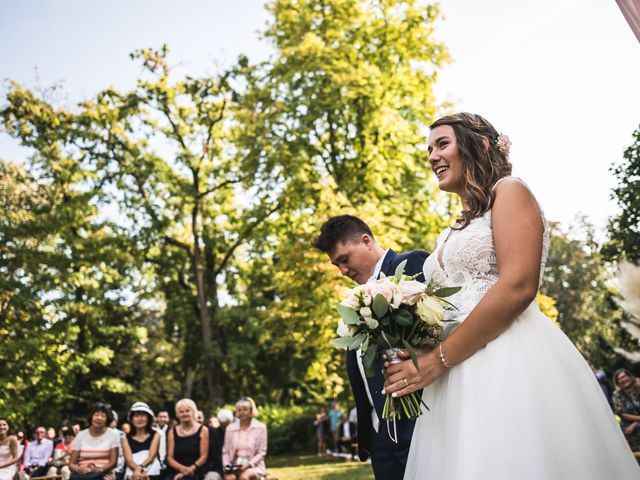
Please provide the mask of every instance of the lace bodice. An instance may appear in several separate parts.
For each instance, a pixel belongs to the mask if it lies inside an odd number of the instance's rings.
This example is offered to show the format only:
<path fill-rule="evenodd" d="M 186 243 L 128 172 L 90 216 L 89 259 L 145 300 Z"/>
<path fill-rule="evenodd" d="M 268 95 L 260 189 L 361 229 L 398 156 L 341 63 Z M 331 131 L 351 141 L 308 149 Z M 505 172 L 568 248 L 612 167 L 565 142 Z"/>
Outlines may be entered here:
<path fill-rule="evenodd" d="M 457 310 L 447 310 L 446 320 L 462 321 L 474 308 L 499 277 L 493 238 L 491 209 L 483 215 L 472 220 L 466 228 L 459 230 L 445 229 L 438 238 L 435 250 L 429 255 L 423 267 L 425 279 L 431 279 L 444 286 L 458 286 L 462 287 L 461 291 L 446 299 L 456 306 Z M 541 259 L 540 280 L 542 276 L 548 253 L 549 243 L 548 225 L 541 210 L 538 206 L 543 222 L 543 245 Z"/>

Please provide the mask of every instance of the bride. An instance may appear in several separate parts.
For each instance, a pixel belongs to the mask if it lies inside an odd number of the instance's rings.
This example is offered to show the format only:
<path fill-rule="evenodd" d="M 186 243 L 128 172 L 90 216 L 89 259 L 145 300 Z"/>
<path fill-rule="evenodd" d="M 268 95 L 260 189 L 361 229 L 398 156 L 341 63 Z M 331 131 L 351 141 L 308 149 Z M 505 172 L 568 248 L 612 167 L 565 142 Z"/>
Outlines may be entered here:
<path fill-rule="evenodd" d="M 462 286 L 461 290 L 449 299 L 458 309 L 447 313 L 461 324 L 436 348 L 418 356 L 419 371 L 410 360 L 387 366 L 385 391 L 399 397 L 424 387 L 423 399 L 432 409 L 417 420 L 404 479 L 472 480 L 639 479 L 640 470 L 589 366 L 567 337 L 538 309 L 535 299 L 549 244 L 547 225 L 537 202 L 524 183 L 510 175 L 512 169 L 508 159 L 509 141 L 480 115 L 461 113 L 441 118 L 432 125 L 429 142 L 430 164 L 438 179 L 440 189 L 460 195 L 464 210 L 454 225 L 441 233 L 435 250 L 424 264 L 424 276 L 447 286 Z M 540 157 L 549 172 L 554 171 L 551 159 Z"/>

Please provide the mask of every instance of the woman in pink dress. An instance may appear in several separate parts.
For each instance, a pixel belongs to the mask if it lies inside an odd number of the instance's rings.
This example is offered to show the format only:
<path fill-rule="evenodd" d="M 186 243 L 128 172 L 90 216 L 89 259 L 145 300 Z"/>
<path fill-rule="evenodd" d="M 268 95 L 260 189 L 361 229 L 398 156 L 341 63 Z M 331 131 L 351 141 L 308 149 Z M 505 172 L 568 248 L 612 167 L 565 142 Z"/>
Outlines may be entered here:
<path fill-rule="evenodd" d="M 260 479 L 266 477 L 266 466 L 264 460 L 267 449 L 267 429 L 265 425 L 254 418 L 257 414 L 257 408 L 255 402 L 249 397 L 243 397 L 235 404 L 237 421 L 230 424 L 226 430 L 223 451 L 223 465 L 225 465 L 225 480 L 247 480 Z"/>
<path fill-rule="evenodd" d="M 0 418 L 0 480 L 12 480 L 16 473 L 17 469 L 17 464 L 19 460 L 18 445 L 17 439 L 13 436 L 9 436 L 10 430 L 10 424 L 6 418 Z"/>

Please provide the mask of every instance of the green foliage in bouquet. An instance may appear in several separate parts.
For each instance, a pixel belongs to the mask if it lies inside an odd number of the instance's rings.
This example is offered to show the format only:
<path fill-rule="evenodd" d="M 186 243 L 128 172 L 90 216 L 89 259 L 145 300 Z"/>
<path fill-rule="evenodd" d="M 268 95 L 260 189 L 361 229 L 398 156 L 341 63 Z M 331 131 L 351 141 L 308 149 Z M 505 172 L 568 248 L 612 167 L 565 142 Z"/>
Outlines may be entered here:
<path fill-rule="evenodd" d="M 443 287 L 433 282 L 423 283 L 404 275 L 405 261 L 398 266 L 394 276 L 371 280 L 350 290 L 348 297 L 338 305 L 337 310 L 341 318 L 337 330 L 339 337 L 332 340 L 333 346 L 350 350 L 359 350 L 367 376 L 374 376 L 374 362 L 386 351 L 394 349 L 406 349 L 418 369 L 416 348 L 433 345 L 442 340 L 443 329 L 445 322 L 445 309 L 456 308 L 445 299 L 459 291 L 461 287 Z M 383 414 L 383 418 L 415 418 L 421 414 L 420 407 L 421 402 L 418 393 L 414 392 L 396 401 L 388 395 Z"/>

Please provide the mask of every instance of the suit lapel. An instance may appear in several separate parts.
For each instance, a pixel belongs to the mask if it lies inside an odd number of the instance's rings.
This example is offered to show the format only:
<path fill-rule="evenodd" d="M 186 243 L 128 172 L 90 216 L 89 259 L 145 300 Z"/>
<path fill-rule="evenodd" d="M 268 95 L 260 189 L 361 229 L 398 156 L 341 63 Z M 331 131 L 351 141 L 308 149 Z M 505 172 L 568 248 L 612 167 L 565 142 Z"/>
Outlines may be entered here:
<path fill-rule="evenodd" d="M 390 271 L 392 266 L 393 262 L 397 255 L 393 250 L 389 249 L 389 251 L 387 252 L 380 270 L 382 272 L 387 276 L 393 275 L 395 272 Z"/>

